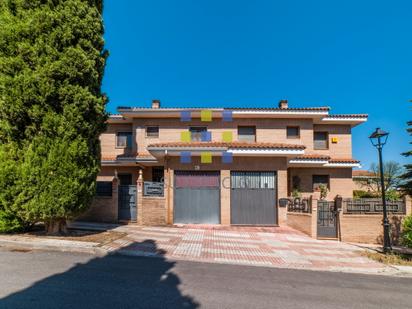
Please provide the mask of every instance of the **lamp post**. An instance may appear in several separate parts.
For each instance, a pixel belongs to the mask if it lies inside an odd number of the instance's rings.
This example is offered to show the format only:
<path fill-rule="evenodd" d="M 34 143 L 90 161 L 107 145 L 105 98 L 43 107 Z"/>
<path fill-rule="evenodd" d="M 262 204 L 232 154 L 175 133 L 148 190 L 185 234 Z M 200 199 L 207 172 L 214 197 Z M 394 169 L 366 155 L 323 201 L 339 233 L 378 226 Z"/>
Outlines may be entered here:
<path fill-rule="evenodd" d="M 380 174 L 381 190 L 383 209 L 383 215 L 384 241 L 383 248 L 384 252 L 388 252 L 392 250 L 389 232 L 390 225 L 387 214 L 387 213 L 384 178 L 383 164 L 382 155 L 382 147 L 386 144 L 389 133 L 384 131 L 379 128 L 377 128 L 369 137 L 373 146 L 374 146 L 378 149 Z"/>

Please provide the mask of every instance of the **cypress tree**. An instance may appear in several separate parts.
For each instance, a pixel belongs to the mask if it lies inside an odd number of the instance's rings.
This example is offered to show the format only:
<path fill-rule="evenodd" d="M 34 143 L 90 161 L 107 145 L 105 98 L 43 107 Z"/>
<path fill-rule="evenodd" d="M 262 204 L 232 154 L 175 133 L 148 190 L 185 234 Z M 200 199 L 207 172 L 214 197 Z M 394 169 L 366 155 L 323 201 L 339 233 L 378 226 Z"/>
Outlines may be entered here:
<path fill-rule="evenodd" d="M 404 181 L 404 182 L 401 187 L 402 187 L 405 192 L 410 195 L 412 195 L 412 164 L 406 164 L 405 167 L 405 172 L 401 177 Z M 408 122 L 408 124 L 409 128 L 407 130 L 410 135 L 412 135 L 412 121 Z M 412 150 L 405 153 L 403 153 L 403 155 L 408 157 L 412 156 Z"/>
<path fill-rule="evenodd" d="M 106 98 L 100 90 L 107 54 L 104 48 L 102 12 L 102 0 L 0 0 L 0 231 L 24 229 L 38 222 L 44 222 L 48 232 L 64 232 L 66 220 L 71 219 L 87 209 L 95 192 L 96 178 L 100 164 L 99 136 L 104 130 L 107 117 L 105 110 Z"/>

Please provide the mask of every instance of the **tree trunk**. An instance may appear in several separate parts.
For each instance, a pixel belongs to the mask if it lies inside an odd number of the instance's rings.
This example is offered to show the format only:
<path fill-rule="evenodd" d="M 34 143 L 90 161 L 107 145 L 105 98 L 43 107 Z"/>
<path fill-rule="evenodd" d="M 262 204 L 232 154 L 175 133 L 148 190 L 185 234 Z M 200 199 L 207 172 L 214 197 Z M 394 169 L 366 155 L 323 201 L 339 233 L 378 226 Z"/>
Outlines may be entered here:
<path fill-rule="evenodd" d="M 55 220 L 51 220 L 47 222 L 46 222 L 45 226 L 46 232 L 48 235 L 58 235 L 65 234 L 67 233 L 67 229 L 66 220 L 64 219 L 57 219 Z"/>

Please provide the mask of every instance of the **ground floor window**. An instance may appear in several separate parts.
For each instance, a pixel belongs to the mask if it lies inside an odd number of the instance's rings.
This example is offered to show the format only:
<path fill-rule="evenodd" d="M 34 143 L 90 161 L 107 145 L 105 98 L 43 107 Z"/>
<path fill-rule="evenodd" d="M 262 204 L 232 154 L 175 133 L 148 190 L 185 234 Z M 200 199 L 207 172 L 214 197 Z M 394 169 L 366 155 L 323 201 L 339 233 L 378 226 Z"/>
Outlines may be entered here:
<path fill-rule="evenodd" d="M 161 165 L 160 167 L 153 167 L 152 170 L 152 182 L 164 182 L 164 169 Z"/>
<path fill-rule="evenodd" d="M 132 185 L 132 174 L 119 174 L 118 177 L 120 184 L 120 185 L 124 186 L 125 185 Z"/>
<path fill-rule="evenodd" d="M 110 181 L 97 181 L 96 192 L 96 196 L 107 197 L 111 197 L 112 195 L 112 182 Z"/>
<path fill-rule="evenodd" d="M 330 189 L 329 180 L 329 175 L 313 175 L 312 180 L 313 187 L 313 191 L 318 191 L 320 186 L 323 185 L 324 185 L 329 189 Z"/>

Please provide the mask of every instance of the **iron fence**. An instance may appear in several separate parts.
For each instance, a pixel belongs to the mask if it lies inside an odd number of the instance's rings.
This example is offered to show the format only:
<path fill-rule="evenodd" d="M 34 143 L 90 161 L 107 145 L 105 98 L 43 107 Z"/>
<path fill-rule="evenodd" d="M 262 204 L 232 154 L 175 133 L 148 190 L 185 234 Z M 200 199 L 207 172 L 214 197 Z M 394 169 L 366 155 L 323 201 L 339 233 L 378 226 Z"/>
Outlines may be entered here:
<path fill-rule="evenodd" d="M 290 198 L 289 200 L 288 198 L 288 203 L 287 208 L 288 212 L 311 213 L 312 209 L 311 208 L 311 202 L 309 198 Z"/>
<path fill-rule="evenodd" d="M 382 200 L 378 198 L 365 198 L 361 199 L 343 199 L 343 213 L 348 214 L 366 214 L 383 213 L 383 207 Z M 387 211 L 390 213 L 401 214 L 405 214 L 406 210 L 405 206 L 405 202 L 401 200 L 396 201 L 387 201 Z"/>

